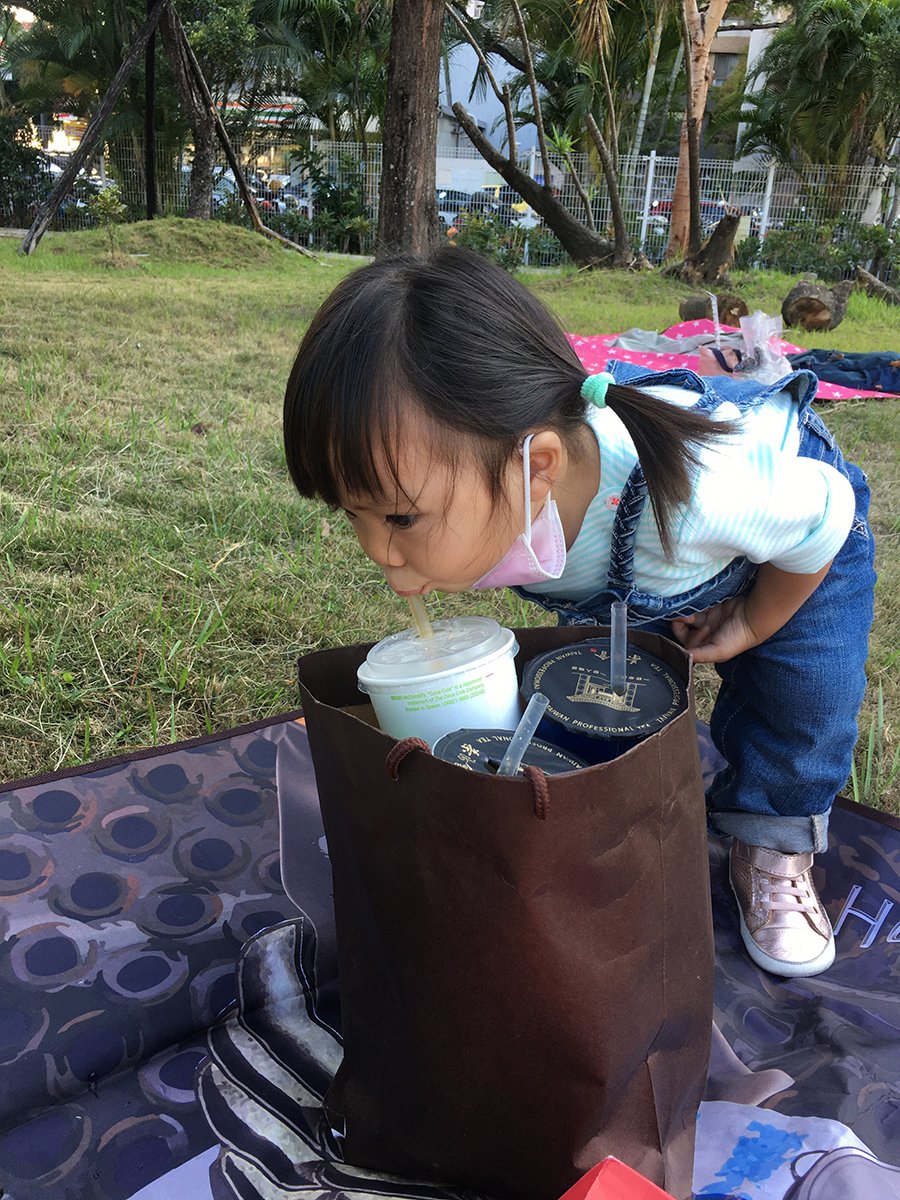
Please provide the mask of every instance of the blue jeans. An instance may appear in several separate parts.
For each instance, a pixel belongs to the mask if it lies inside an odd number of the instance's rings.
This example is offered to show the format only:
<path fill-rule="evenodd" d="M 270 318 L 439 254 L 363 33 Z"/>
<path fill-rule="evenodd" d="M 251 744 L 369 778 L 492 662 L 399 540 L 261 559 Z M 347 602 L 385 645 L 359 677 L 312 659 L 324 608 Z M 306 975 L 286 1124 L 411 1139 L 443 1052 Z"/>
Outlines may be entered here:
<path fill-rule="evenodd" d="M 707 796 L 712 831 L 788 854 L 825 849 L 829 809 L 849 777 L 858 732 L 857 717 L 866 686 L 865 665 L 873 613 L 874 546 L 867 520 L 870 494 L 864 473 L 846 461 L 819 415 L 807 407 L 801 414 L 799 455 L 827 462 L 850 479 L 857 501 L 852 529 L 823 581 L 795 615 L 765 643 L 715 667 L 722 681 L 711 720 L 711 738 L 728 764 L 715 778 Z M 713 580 L 676 597 L 654 597 L 635 590 L 631 562 L 637 505 L 622 495 L 622 536 L 613 538 L 613 554 L 607 588 L 584 602 L 572 603 L 515 590 L 559 614 L 560 623 L 609 623 L 609 604 L 616 599 L 628 602 L 630 625 L 671 636 L 671 618 L 699 611 L 752 588 L 756 569 L 745 560 L 736 560 Z"/>
<path fill-rule="evenodd" d="M 820 586 L 778 632 L 759 646 L 716 666 L 722 681 L 711 722 L 711 738 L 729 765 L 716 776 L 707 798 L 713 828 L 747 842 L 788 853 L 825 849 L 827 842 L 827 818 L 834 799 L 849 777 L 858 732 L 857 717 L 866 686 L 865 665 L 873 613 L 874 545 L 868 525 L 869 491 L 864 473 L 856 465 L 846 463 L 833 438 L 816 414 L 811 414 L 802 432 L 800 455 L 829 462 L 849 478 L 856 496 L 856 512 L 849 535 Z"/>

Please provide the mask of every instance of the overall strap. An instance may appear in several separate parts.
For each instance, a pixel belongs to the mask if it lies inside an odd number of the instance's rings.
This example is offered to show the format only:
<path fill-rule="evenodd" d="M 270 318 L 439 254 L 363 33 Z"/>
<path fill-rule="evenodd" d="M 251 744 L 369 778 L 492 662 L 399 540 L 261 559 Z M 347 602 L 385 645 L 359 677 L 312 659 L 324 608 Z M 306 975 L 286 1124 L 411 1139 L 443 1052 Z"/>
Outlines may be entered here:
<path fill-rule="evenodd" d="M 607 585 L 612 588 L 634 588 L 634 541 L 637 526 L 649 494 L 645 477 L 639 461 L 633 468 L 622 491 L 612 529 L 610 559 L 607 580 Z M 677 380 L 681 383 L 697 381 L 700 385 L 701 394 L 689 410 L 696 412 L 710 412 L 722 403 L 722 397 L 706 387 L 705 382 L 688 370 L 666 372 L 667 377 L 664 381 L 669 383 L 676 374 L 687 378 Z"/>
<path fill-rule="evenodd" d="M 612 528 L 610 558 L 607 583 L 610 588 L 634 588 L 634 541 L 637 524 L 643 511 L 648 494 L 647 484 L 640 463 L 636 463 L 631 472 L 622 491 Z"/>

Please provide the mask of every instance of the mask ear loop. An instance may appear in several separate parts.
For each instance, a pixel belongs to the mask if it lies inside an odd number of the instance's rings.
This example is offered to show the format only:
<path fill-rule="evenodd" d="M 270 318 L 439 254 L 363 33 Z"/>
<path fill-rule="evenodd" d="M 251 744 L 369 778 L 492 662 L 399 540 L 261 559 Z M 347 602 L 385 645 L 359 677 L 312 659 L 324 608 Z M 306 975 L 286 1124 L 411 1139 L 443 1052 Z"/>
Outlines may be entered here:
<path fill-rule="evenodd" d="M 526 539 L 531 545 L 532 517 L 532 512 L 530 490 L 530 443 L 534 435 L 529 435 L 523 440 L 522 450 L 524 481 Z"/>

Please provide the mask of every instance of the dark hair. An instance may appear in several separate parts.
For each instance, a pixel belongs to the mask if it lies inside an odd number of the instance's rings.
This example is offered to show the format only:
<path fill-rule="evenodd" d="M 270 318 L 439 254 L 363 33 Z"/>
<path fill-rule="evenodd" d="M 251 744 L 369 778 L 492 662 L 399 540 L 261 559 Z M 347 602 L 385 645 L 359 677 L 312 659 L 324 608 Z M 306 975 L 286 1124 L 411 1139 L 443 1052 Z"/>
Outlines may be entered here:
<path fill-rule="evenodd" d="M 530 291 L 488 260 L 458 247 L 444 247 L 425 257 L 404 256 L 375 261 L 346 277 L 319 308 L 301 344 L 287 385 L 284 410 L 284 437 L 288 468 L 299 493 L 337 505 L 348 495 L 383 495 L 377 463 L 387 464 L 397 483 L 396 460 L 404 407 L 413 402 L 431 425 L 442 456 L 453 469 L 474 448 L 494 502 L 500 499 L 507 466 L 527 430 L 546 426 L 570 443 L 585 418 L 586 403 L 579 393 L 587 374 L 555 317 Z M 633 441 L 647 481 L 652 508 L 665 552 L 670 553 L 670 516 L 674 506 L 690 499 L 690 467 L 697 464 L 696 446 L 731 431 L 729 427 L 625 385 L 610 384 L 605 403 L 620 417 Z"/>

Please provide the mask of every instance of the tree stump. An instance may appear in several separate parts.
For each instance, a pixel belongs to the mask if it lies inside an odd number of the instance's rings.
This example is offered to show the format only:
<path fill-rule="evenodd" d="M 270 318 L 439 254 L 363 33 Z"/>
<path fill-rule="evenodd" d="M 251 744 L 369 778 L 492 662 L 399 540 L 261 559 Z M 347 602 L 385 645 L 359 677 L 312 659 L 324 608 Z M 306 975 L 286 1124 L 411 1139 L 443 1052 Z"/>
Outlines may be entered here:
<path fill-rule="evenodd" d="M 865 290 L 867 294 L 881 299 L 888 305 L 900 306 L 900 290 L 891 287 L 863 268 L 858 266 L 856 278 L 857 284 Z"/>
<path fill-rule="evenodd" d="M 734 326 L 738 325 L 740 317 L 749 315 L 749 310 L 745 301 L 739 297 L 732 294 L 722 293 L 717 295 L 718 310 L 720 323 Z M 679 304 L 679 315 L 683 321 L 702 319 L 713 319 L 711 297 L 707 294 L 687 297 Z"/>
<path fill-rule="evenodd" d="M 782 317 L 786 327 L 798 326 L 807 331 L 831 330 L 839 325 L 846 314 L 849 296 L 855 285 L 853 280 L 843 281 L 831 287 L 804 280 L 793 287 L 782 304 Z"/>
<path fill-rule="evenodd" d="M 674 270 L 684 282 L 697 286 L 707 286 L 712 288 L 727 281 L 727 276 L 734 260 L 734 241 L 740 219 L 740 210 L 735 209 L 726 211 L 696 256 L 686 260 Z"/>

